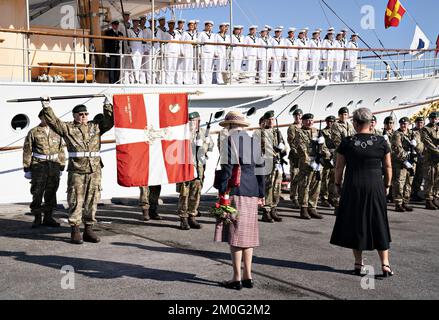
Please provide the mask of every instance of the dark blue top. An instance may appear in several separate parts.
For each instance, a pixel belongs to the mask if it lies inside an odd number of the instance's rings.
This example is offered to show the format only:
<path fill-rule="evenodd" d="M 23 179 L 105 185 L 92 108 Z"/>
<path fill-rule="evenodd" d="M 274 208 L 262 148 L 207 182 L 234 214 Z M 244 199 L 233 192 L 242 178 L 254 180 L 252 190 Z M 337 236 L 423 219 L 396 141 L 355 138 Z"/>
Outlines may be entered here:
<path fill-rule="evenodd" d="M 235 164 L 238 164 L 236 153 L 239 152 L 239 163 L 241 167 L 241 175 L 240 186 L 231 190 L 231 195 L 251 197 L 264 198 L 265 192 L 265 183 L 263 169 L 263 160 L 262 160 L 260 144 L 257 140 L 253 138 L 245 131 L 237 131 L 232 133 L 227 140 L 225 140 L 220 150 L 227 150 L 227 154 L 222 152 L 221 169 L 217 186 L 220 193 L 226 193 L 228 182 L 232 175 L 232 171 Z"/>

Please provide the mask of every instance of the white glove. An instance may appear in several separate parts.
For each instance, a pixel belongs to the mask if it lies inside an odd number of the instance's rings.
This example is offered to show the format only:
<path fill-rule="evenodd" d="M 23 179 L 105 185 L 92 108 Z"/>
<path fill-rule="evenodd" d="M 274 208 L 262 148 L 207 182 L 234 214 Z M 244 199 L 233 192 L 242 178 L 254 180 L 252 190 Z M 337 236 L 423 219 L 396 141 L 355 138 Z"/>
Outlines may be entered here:
<path fill-rule="evenodd" d="M 31 180 L 32 178 L 32 174 L 29 170 L 28 172 L 25 172 L 24 177 L 27 179 Z"/>
<path fill-rule="evenodd" d="M 110 54 L 108 53 L 106 53 L 105 56 L 106 58 L 110 58 Z"/>
<path fill-rule="evenodd" d="M 318 171 L 319 170 L 319 166 L 314 160 L 311 164 L 311 168 L 315 171 Z"/>
<path fill-rule="evenodd" d="M 319 145 L 323 145 L 325 142 L 325 138 L 322 136 L 323 137 L 319 137 L 318 142 Z"/>
<path fill-rule="evenodd" d="M 286 147 L 285 146 L 283 143 L 280 143 L 277 147 L 278 149 L 284 151 Z"/>
<path fill-rule="evenodd" d="M 389 141 L 389 139 L 388 135 L 384 135 L 383 138 L 384 136 L 385 141 Z"/>
<path fill-rule="evenodd" d="M 413 167 L 413 166 L 409 161 L 405 161 L 404 164 L 404 166 L 408 169 L 412 169 Z"/>
<path fill-rule="evenodd" d="M 202 139 L 198 139 L 196 142 L 196 146 L 198 147 L 202 147 L 203 145 L 203 140 Z"/>
<path fill-rule="evenodd" d="M 50 107 L 51 102 L 51 98 L 48 96 L 43 96 L 41 97 L 42 101 L 41 100 L 42 104 L 42 107 L 45 108 Z"/>
<path fill-rule="evenodd" d="M 417 147 L 417 141 L 415 140 L 413 140 L 412 139 L 411 144 L 413 147 Z"/>

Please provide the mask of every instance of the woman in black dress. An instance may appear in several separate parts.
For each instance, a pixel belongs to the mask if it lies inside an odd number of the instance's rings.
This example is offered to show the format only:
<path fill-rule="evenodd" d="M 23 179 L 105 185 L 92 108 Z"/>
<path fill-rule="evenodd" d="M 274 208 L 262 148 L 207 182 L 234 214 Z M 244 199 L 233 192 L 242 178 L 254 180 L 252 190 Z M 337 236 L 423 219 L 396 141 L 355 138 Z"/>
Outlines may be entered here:
<path fill-rule="evenodd" d="M 393 275 L 389 262 L 389 251 L 391 239 L 387 214 L 387 204 L 386 197 L 391 185 L 392 173 L 390 149 L 385 139 L 380 136 L 373 135 L 371 131 L 371 123 L 373 115 L 369 109 L 362 108 L 355 111 L 353 115 L 353 124 L 357 134 L 352 137 L 345 138 L 337 150 L 337 158 L 335 184 L 341 195 L 341 199 L 333 232 L 330 243 L 343 247 L 353 249 L 355 260 L 355 274 L 361 275 L 363 270 L 362 251 L 368 251 L 377 250 L 381 260 L 382 270 L 385 277 Z M 343 189 L 341 185 L 345 168 Z M 384 182 L 383 179 L 383 167 L 384 169 Z"/>

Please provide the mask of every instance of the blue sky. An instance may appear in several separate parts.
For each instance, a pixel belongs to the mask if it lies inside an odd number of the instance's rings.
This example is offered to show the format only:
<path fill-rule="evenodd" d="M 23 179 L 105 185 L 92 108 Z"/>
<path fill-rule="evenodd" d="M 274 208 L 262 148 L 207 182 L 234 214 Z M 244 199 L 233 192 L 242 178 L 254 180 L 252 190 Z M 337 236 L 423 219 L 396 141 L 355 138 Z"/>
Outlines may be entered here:
<path fill-rule="evenodd" d="M 318 0 L 272 0 L 268 1 L 258 0 L 234 0 L 234 24 L 243 24 L 246 28 L 251 24 L 263 25 L 268 24 L 273 27 L 278 26 L 302 28 L 307 26 L 311 29 L 320 27 L 324 29 L 329 26 Z M 375 31 L 383 42 L 386 48 L 409 48 L 414 34 L 415 22 L 406 14 L 398 28 L 384 29 L 384 15 L 388 0 L 325 0 L 329 5 L 357 32 L 373 47 L 381 47 L 373 30 L 363 30 L 361 26 L 361 20 L 363 16 L 360 11 L 362 6 L 367 5 L 374 7 L 375 13 Z M 438 15 L 439 11 L 439 0 L 401 0 L 402 4 L 418 23 L 424 32 L 430 39 L 435 47 L 436 41 L 439 31 Z M 176 18 L 182 17 L 187 19 L 212 20 L 217 23 L 229 20 L 229 7 L 176 11 Z M 331 25 L 338 30 L 345 26 L 324 6 Z"/>

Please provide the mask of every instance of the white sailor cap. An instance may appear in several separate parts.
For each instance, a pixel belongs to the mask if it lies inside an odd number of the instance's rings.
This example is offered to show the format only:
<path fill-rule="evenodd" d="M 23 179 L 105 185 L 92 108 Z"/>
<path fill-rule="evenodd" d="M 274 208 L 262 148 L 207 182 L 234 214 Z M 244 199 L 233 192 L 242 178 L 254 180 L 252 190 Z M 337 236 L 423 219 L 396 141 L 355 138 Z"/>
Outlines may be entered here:
<path fill-rule="evenodd" d="M 332 35 L 336 33 L 333 31 L 328 31 L 327 33 L 328 35 L 332 34 Z"/>
<path fill-rule="evenodd" d="M 267 25 L 263 26 L 268 30 L 272 30 L 273 28 L 271 26 Z"/>
<path fill-rule="evenodd" d="M 305 31 L 309 31 L 309 27 L 305 27 L 304 29 Z"/>
<path fill-rule="evenodd" d="M 124 11 L 124 15 L 131 15 L 131 12 L 127 11 Z"/>
<path fill-rule="evenodd" d="M 249 30 L 254 29 L 258 29 L 258 26 L 256 25 L 251 25 L 249 28 Z"/>
<path fill-rule="evenodd" d="M 305 33 L 307 31 L 305 29 L 301 29 L 299 32 L 299 34 Z"/>
<path fill-rule="evenodd" d="M 187 21 L 184 19 L 180 19 L 176 22 L 180 23 L 184 23 Z"/>
<path fill-rule="evenodd" d="M 282 32 L 283 31 L 283 27 L 281 26 L 277 26 L 279 27 L 276 27 L 274 31 L 277 32 Z"/>
<path fill-rule="evenodd" d="M 200 23 L 200 20 L 195 20 L 195 23 L 198 23 L 196 24 Z"/>
<path fill-rule="evenodd" d="M 169 24 L 174 23 L 175 25 L 175 20 L 173 19 L 171 19 L 166 22 Z"/>
<path fill-rule="evenodd" d="M 342 36 L 344 34 L 342 32 L 338 32 L 337 35 L 338 36 Z"/>
<path fill-rule="evenodd" d="M 157 19 L 158 21 L 162 20 L 166 20 L 166 17 L 165 16 L 161 16 Z"/>
<path fill-rule="evenodd" d="M 321 33 L 323 30 L 324 29 L 318 28 L 315 30 Z"/>
<path fill-rule="evenodd" d="M 264 29 L 263 27 L 260 31 L 261 33 L 264 32 L 268 32 L 268 29 L 264 27 Z"/>
<path fill-rule="evenodd" d="M 187 24 L 189 25 L 190 24 L 195 24 L 196 23 L 195 20 L 189 20 Z"/>
<path fill-rule="evenodd" d="M 210 20 L 204 22 L 205 25 L 210 24 L 213 26 L 214 24 L 214 22 Z"/>
<path fill-rule="evenodd" d="M 341 32 L 347 33 L 349 30 L 348 31 L 345 27 L 344 29 L 341 29 Z"/>
<path fill-rule="evenodd" d="M 312 34 L 315 35 L 313 34 L 318 34 L 322 33 L 318 30 L 314 30 Z"/>
<path fill-rule="evenodd" d="M 296 30 L 296 28 L 291 27 L 288 29 L 288 33 L 293 32 L 297 31 Z"/>
<path fill-rule="evenodd" d="M 140 21 L 140 17 L 136 17 L 131 19 L 133 21 L 131 22 Z"/>
<path fill-rule="evenodd" d="M 335 28 L 334 27 L 330 27 L 329 29 L 328 27 L 328 32 L 333 31 L 335 31 Z"/>
<path fill-rule="evenodd" d="M 242 29 L 245 28 L 241 25 L 236 25 L 235 24 L 234 29 Z"/>
<path fill-rule="evenodd" d="M 219 24 L 219 27 L 223 26 L 227 26 L 230 24 L 226 22 L 223 22 Z"/>
<path fill-rule="evenodd" d="M 354 33 L 350 36 L 352 37 L 357 36 L 358 38 L 359 34 L 358 33 Z"/>

